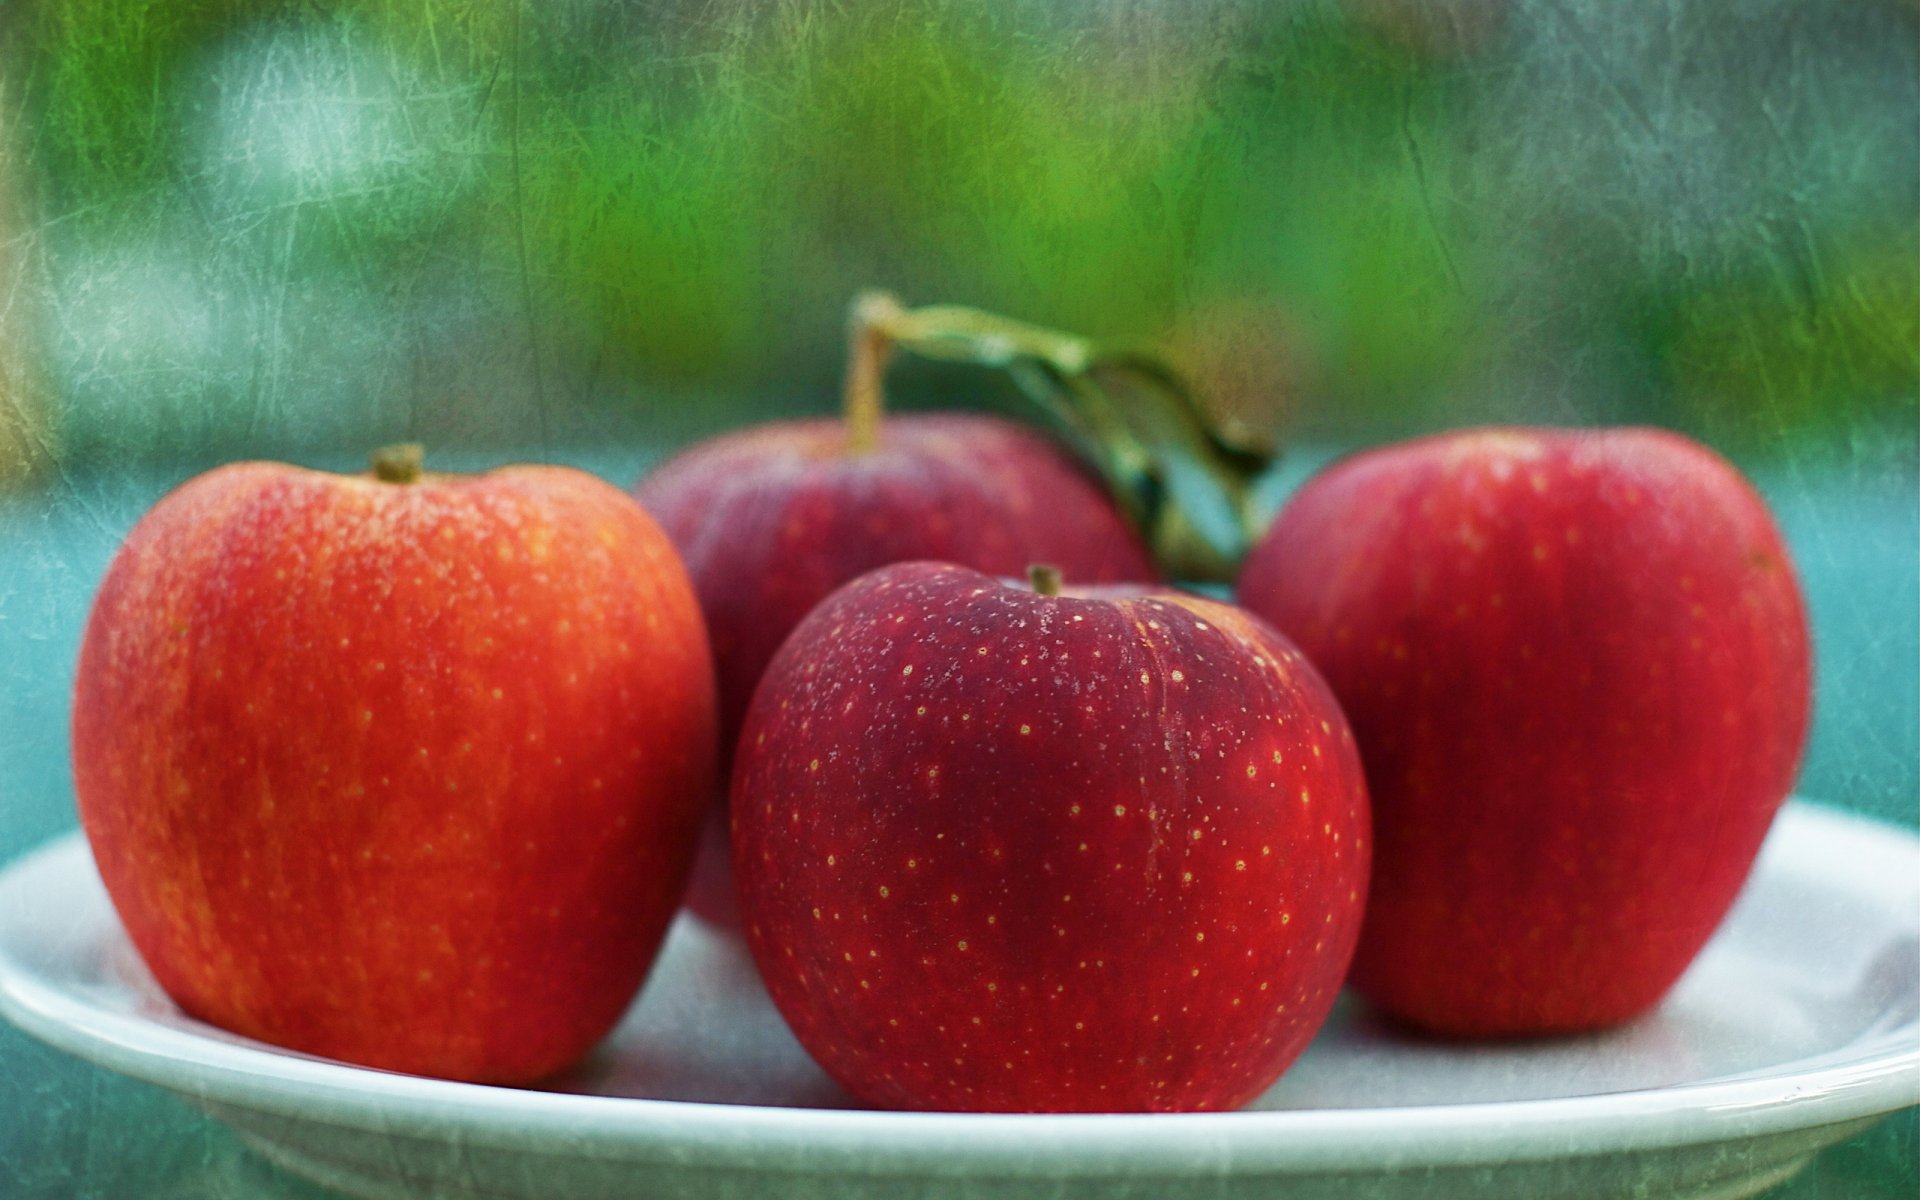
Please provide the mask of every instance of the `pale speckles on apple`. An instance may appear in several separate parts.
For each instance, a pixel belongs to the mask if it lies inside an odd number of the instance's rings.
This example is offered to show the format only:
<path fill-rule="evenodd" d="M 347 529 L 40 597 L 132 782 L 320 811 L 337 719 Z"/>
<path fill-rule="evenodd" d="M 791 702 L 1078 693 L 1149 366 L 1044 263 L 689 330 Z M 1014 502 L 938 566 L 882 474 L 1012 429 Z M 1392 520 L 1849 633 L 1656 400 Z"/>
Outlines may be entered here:
<path fill-rule="evenodd" d="M 1049 672 L 1060 667 L 1064 646 L 1051 644 L 1049 630 L 1087 630 L 1098 618 L 1090 607 L 1083 613 L 1062 612 L 1052 617 L 1053 624 L 1049 627 L 1045 614 L 1040 615 L 1023 631 L 1008 627 L 1010 622 L 1000 622 L 1009 635 L 1002 640 L 982 642 L 975 632 L 971 638 L 969 632 L 988 623 L 981 620 L 950 619 L 943 622 L 937 619 L 926 622 L 930 630 L 945 630 L 945 644 L 951 648 L 947 653 L 963 657 L 968 667 L 979 662 L 984 675 L 985 664 L 978 652 L 984 645 L 992 655 L 1004 662 L 1011 674 L 1001 673 L 1009 682 L 1031 678 L 1027 673 L 1038 668 L 1038 683 L 1056 688 L 1072 698 L 1070 705 L 1054 699 L 1054 707 L 1037 710 L 1025 706 L 1030 701 L 1024 694 L 1012 691 L 984 702 L 991 704 L 991 711 L 968 706 L 969 713 L 986 719 L 972 722 L 973 730 L 962 734 L 966 722 L 957 719 L 959 704 L 947 705 L 932 697 L 987 695 L 974 690 L 973 671 L 960 675 L 955 664 L 944 663 L 937 655 L 938 640 L 930 635 L 924 642 L 916 633 L 913 645 L 934 651 L 934 657 L 915 657 L 916 671 L 911 681 L 916 691 L 925 689 L 926 703 L 918 703 L 905 686 L 895 693 L 886 692 L 884 685 L 871 681 L 846 684 L 874 697 L 874 718 L 864 731 L 860 731 L 861 720 L 858 714 L 864 704 L 856 704 L 848 715 L 852 720 L 843 720 L 839 715 L 845 695 L 833 696 L 830 710 L 824 699 L 801 699 L 796 692 L 795 705 L 805 713 L 833 712 L 836 729 L 847 731 L 842 736 L 866 739 L 891 739 L 904 737 L 910 740 L 900 745 L 896 760 L 890 765 L 886 777 L 911 790 L 899 793 L 903 800 L 908 794 L 921 794 L 912 785 L 925 777 L 929 768 L 938 766 L 941 783 L 947 789 L 970 787 L 968 780 L 978 772 L 1022 771 L 1030 761 L 1055 762 L 1063 770 L 1069 770 L 1072 763 L 1087 758 L 1102 761 L 1112 759 L 1113 752 L 1108 747 L 1115 744 L 1131 746 L 1131 742 L 1114 743 L 1109 728 L 1116 713 L 1131 711 L 1124 703 L 1110 706 L 1103 721 L 1098 704 L 1091 705 L 1070 690 L 1075 682 L 1087 684 L 1089 697 L 1103 690 L 1109 698 L 1114 697 L 1116 680 L 1129 680 L 1134 674 L 1145 674 L 1147 685 L 1180 683 L 1195 693 L 1218 687 L 1213 673 L 1218 669 L 1210 662 L 1203 668 L 1196 665 L 1203 659 L 1221 661 L 1217 653 L 1198 656 L 1192 655 L 1190 637 L 1195 623 L 1177 607 L 1165 606 L 1158 609 L 1154 622 L 1160 626 L 1150 642 L 1141 641 L 1103 648 L 1116 652 L 1095 658 L 1093 647 L 1075 642 L 1070 657 L 1082 678 L 1070 681 L 1063 673 L 1049 677 Z M 1072 910 L 1090 910 L 1072 922 L 1041 921 L 1032 932 L 1043 935 L 1051 928 L 1053 936 L 1044 940 L 1063 959 L 1087 946 L 1083 939 L 1102 936 L 1100 932 L 1113 917 L 1108 907 L 1111 903 L 1107 890 L 1115 886 L 1138 886 L 1119 883 L 1128 878 L 1128 870 L 1139 872 L 1141 865 L 1129 847 L 1133 838 L 1140 837 L 1140 849 L 1147 849 L 1148 841 L 1144 835 L 1151 835 L 1153 845 L 1159 847 L 1161 877 L 1170 882 L 1179 876 L 1181 867 L 1186 865 L 1183 898 L 1193 895 L 1194 879 L 1211 879 L 1216 882 L 1239 879 L 1242 887 L 1252 883 L 1257 875 L 1265 873 L 1256 869 L 1255 864 L 1264 862 L 1251 853 L 1258 845 L 1226 846 L 1217 850 L 1213 843 L 1224 838 L 1226 833 L 1217 822 L 1220 814 L 1185 802 L 1150 805 L 1147 800 L 1149 792 L 1146 782 L 1141 782 L 1140 800 L 1135 804 L 1131 786 L 1122 790 L 1120 796 L 1074 796 L 1070 793 L 1051 800 L 1053 819 L 1062 838 L 1050 866 L 1034 860 L 1014 841 L 998 843 L 962 833 L 957 836 L 958 848 L 967 852 L 959 858 L 967 864 L 977 864 L 976 871 L 991 873 L 989 879 L 1001 879 L 1000 859 L 994 854 L 1004 845 L 1006 878 L 1014 878 L 1024 871 L 1042 879 L 1056 869 L 1079 863 L 1074 888 L 1039 893 L 1039 899 L 1053 901 L 1051 907 L 1056 915 L 1064 916 Z M 1251 743 L 1244 735 L 1235 735 L 1234 730 L 1267 702 L 1264 695 L 1258 704 L 1250 699 L 1232 698 L 1220 711 L 1175 732 L 1164 749 L 1157 749 L 1130 774 L 1138 781 L 1149 781 L 1162 788 L 1169 768 L 1183 778 L 1194 772 L 1205 772 L 1209 780 L 1230 776 L 1245 790 L 1240 793 L 1242 803 L 1250 801 L 1257 795 L 1265 795 L 1270 784 L 1260 776 L 1279 776 L 1282 770 L 1280 762 L 1268 769 L 1266 762 L 1273 752 L 1275 740 L 1298 735 L 1299 727 L 1277 730 L 1261 721 L 1259 741 Z M 950 906 L 936 913 L 939 919 L 927 933 L 942 940 L 931 945 L 945 945 L 945 955 L 936 951 L 930 956 L 921 956 L 923 969 L 937 973 L 949 969 L 942 963 L 961 957 L 956 947 L 959 940 L 969 940 L 972 957 L 979 958 L 982 964 L 998 961 L 1000 938 L 1018 938 L 1022 920 L 1015 911 L 1007 910 L 992 914 L 984 910 L 984 894 L 975 900 L 957 890 L 950 893 Z M 1065 988 L 1056 980 L 1046 980 L 1043 986 L 1036 981 L 1030 999 L 1039 1011 L 1052 1011 L 1067 1019 L 1052 1026 L 1043 1023 L 1023 1029 L 1019 1036 L 1028 1039 L 1024 1044 L 1016 1038 L 1011 1044 L 1022 1047 L 1018 1057 L 1010 1052 L 1004 1061 L 1030 1061 L 1036 1054 L 1044 1056 L 1054 1041 L 1045 1035 L 1050 1027 L 1064 1029 L 1073 1018 L 1080 1018 L 1083 1025 L 1102 1030 L 1104 1043 L 1105 1025 L 1087 1014 L 1093 1010 L 1074 1011 L 1083 1000 L 1072 994 L 1080 988 Z M 963 1104 L 964 1086 L 981 1082 L 987 1068 L 992 1067 L 994 1076 L 1003 1072 L 1001 1055 L 993 1053 L 1000 1046 L 984 1047 L 984 1043 L 976 1051 L 963 1050 L 961 1056 L 966 1069 L 956 1069 L 952 1088 L 942 1092 L 943 1103 Z M 899 1045 L 919 1047 L 916 1020 L 903 1011 L 890 1014 L 881 1012 L 874 1023 L 890 1041 L 897 1041 Z M 787 758 L 783 769 L 802 779 L 808 762 L 805 751 L 810 748 L 823 757 L 823 769 L 837 772 L 843 769 L 823 752 L 834 742 L 816 739 L 809 748 L 803 743 L 794 746 L 800 756 Z M 1204 930 L 1204 939 L 1186 940 L 1185 948 L 1217 956 L 1216 942 L 1224 941 L 1226 956 L 1237 961 L 1243 951 L 1232 938 L 1216 939 L 1216 929 L 1210 926 Z M 998 989 L 995 1007 L 982 1012 L 989 1029 L 1004 1014 L 999 1004 L 1018 1004 L 1023 993 L 1021 987 L 1002 977 L 995 981 L 1006 984 Z M 822 665 L 819 674 L 823 680 L 851 673 L 859 661 L 869 655 L 891 655 L 893 648 L 879 649 L 876 642 L 872 648 L 847 656 L 848 670 L 837 671 L 833 665 Z M 899 1079 L 898 1086 L 906 1089 L 910 1077 L 917 1075 L 928 1084 L 939 1086 L 939 1080 L 913 1068 L 914 1057 L 909 1049 L 896 1069 Z M 855 981 L 842 976 L 838 982 L 845 990 L 833 993 L 835 1004 L 853 1003 L 864 994 Z M 909 906 L 915 889 L 903 878 L 897 877 L 890 882 L 894 893 Z M 1087 823 L 1078 821 L 1078 817 L 1098 812 L 1103 814 L 1121 800 L 1116 810 L 1116 820 L 1110 825 L 1104 822 Z M 936 864 L 928 873 L 928 882 L 935 887 L 947 882 L 950 865 Z M 1094 956 L 1089 955 L 1084 959 L 1072 958 L 1068 964 L 1087 961 L 1082 988 L 1095 984 Z M 899 683 L 902 678 L 895 674 L 903 663 L 896 657 L 889 665 L 882 656 L 879 671 Z M 893 981 L 881 975 L 868 974 L 874 994 L 888 989 Z M 1283 762 L 1290 764 L 1296 759 L 1303 759 L 1308 767 L 1313 766 L 1310 756 L 1293 752 L 1293 742 L 1288 742 Z M 1233 1010 L 1229 997 L 1224 995 L 1208 1002 L 1211 1009 L 1222 1013 Z M 768 724 L 767 729 L 797 727 L 799 714 Z M 954 1027 L 972 1029 L 970 1015 L 962 1011 L 949 1022 Z M 946 834 L 936 826 L 919 835 L 928 839 L 924 844 L 930 846 Z M 788 949 L 799 948 L 801 960 L 806 958 L 804 943 L 781 943 L 768 925 L 774 943 Z M 1112 1080 L 1090 1081 L 1084 1087 L 1085 1094 L 1092 1096 Z M 976 602 L 984 604 L 996 595 L 993 589 L 981 596 L 979 588 L 970 588 Z M 1137 1097 L 1150 1080 L 1136 1080 L 1127 1087 Z M 777 752 L 774 735 L 770 734 L 765 743 L 755 743 L 755 747 Z M 1195 841 L 1187 839 L 1189 827 L 1198 824 L 1203 840 Z M 818 997 L 828 996 L 828 983 L 818 983 L 811 991 Z M 821 949 L 831 948 L 835 962 L 841 961 L 842 948 L 827 942 Z M 845 846 L 838 847 L 840 860 L 852 871 Z M 1187 963 L 1176 967 L 1182 977 L 1178 982 L 1184 987 L 1188 973 Z M 839 927 L 814 925 L 808 931 L 837 932 Z M 845 633 L 858 642 L 854 623 L 848 623 Z M 1278 929 L 1277 923 L 1269 912 L 1264 919 L 1269 928 Z M 1254 780 L 1245 777 L 1242 773 L 1250 763 L 1254 766 Z M 1178 668 L 1169 665 L 1177 652 L 1184 660 Z M 977 975 L 967 986 L 976 989 L 984 986 Z M 1162 1020 L 1176 1020 L 1175 1029 L 1181 1026 L 1169 1008 Z M 1192 861 L 1182 864 L 1181 857 L 1170 852 L 1177 848 Z M 1148 822 L 1134 822 L 1131 817 L 1135 813 L 1146 815 Z M 965 692 L 951 691 L 963 679 L 967 680 Z M 1236 1043 L 1244 1050 L 1255 1046 L 1254 1040 Z M 1178 1102 L 1183 1107 L 1193 1107 L 1191 1095 Z M 991 881 L 987 886 L 995 892 L 1005 885 Z M 1222 628 L 1210 618 L 1206 623 L 1212 631 Z M 1184 678 L 1175 682 L 1171 672 L 1178 669 Z M 1046 756 L 1037 760 L 1029 760 L 1024 756 L 1029 753 Z M 1276 688 L 1272 694 L 1277 702 L 1285 694 Z M 875 880 L 870 876 L 860 882 L 871 888 Z M 1190 926 L 1181 936 L 1187 938 L 1197 931 Z M 940 1062 L 942 1056 L 935 1054 L 923 1061 Z M 1222 1063 L 1232 1057 L 1223 1050 L 1220 1055 Z M 1156 737 L 1148 745 L 1158 748 L 1161 739 Z M 1250 710 L 1237 717 L 1231 715 L 1241 708 Z M 1077 625 L 1070 622 L 1070 616 L 1082 616 Z M 1144 625 L 1146 612 L 1136 608 Z M 989 1089 L 981 1083 L 981 1095 L 989 1094 Z M 1227 656 L 1227 670 L 1232 670 L 1232 657 Z M 1152 1102 L 1153 1107 L 1166 1107 L 1166 1102 Z M 1271 671 L 1270 662 L 1261 665 L 1263 671 Z M 877 904 L 873 910 L 875 922 L 879 920 Z M 1088 1069 L 1090 1064 L 1080 1063 L 1077 1069 Z M 830 693 L 834 685 L 827 684 L 824 694 Z M 1135 699 L 1130 708 L 1137 711 L 1139 704 Z M 1064 1065 L 1056 1063 L 1051 1069 L 1062 1070 Z M 962 882 L 960 875 L 954 874 L 954 882 Z M 1019 732 L 1023 724 L 1028 728 L 1024 735 Z M 1164 754 L 1161 763 L 1151 760 Z M 1024 669 L 1019 665 L 1022 658 L 1027 660 Z M 842 753 L 855 754 L 849 746 Z M 817 865 L 822 858 L 816 857 L 810 860 Z M 1060 741 L 1064 737 L 1083 741 Z M 1254 981 L 1245 985 L 1250 993 Z M 918 711 L 923 707 L 928 710 L 924 716 Z M 1008 707 L 1019 704 L 1010 714 Z M 1156 1030 L 1162 1027 L 1159 1022 L 1154 1022 Z M 1257 1031 L 1250 1031 L 1254 1037 L 1260 1036 Z M 1075 1046 L 1086 1044 L 1076 1039 Z M 851 913 L 858 918 L 858 908 Z M 961 969 L 956 962 L 951 969 Z M 1104 962 L 1115 962 L 1111 959 L 1099 959 Z M 1123 616 L 1122 630 L 1127 627 Z M 807 896 L 803 891 L 796 899 Z M 1159 693 L 1150 691 L 1149 698 Z M 997 758 L 1005 765 L 996 765 Z M 1108 875 L 1108 866 L 1115 869 Z M 1140 1025 L 1145 1026 L 1143 1013 Z M 826 722 L 816 722 L 816 728 Z M 943 844 L 953 844 L 954 838 Z M 823 880 L 827 873 L 819 872 Z M 1227 933 L 1223 926 L 1218 932 Z"/>

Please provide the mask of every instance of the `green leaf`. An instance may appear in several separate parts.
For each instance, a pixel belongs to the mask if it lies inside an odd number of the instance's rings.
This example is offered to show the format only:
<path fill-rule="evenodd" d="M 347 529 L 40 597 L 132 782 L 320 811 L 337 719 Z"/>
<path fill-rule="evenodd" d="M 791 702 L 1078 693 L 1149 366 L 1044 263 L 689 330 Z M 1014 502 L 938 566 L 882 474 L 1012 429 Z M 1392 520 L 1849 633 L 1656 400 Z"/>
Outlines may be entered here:
<path fill-rule="evenodd" d="M 1180 376 L 1153 354 L 1142 350 L 1105 347 L 1084 338 L 971 308 L 939 306 L 908 310 L 870 296 L 856 302 L 857 319 L 875 322 L 895 346 L 932 359 L 971 363 L 1006 372 L 1044 420 L 1095 468 L 1119 506 L 1147 540 L 1160 566 L 1176 579 L 1224 582 L 1232 578 L 1254 534 L 1249 499 L 1253 484 L 1272 464 L 1278 452 L 1270 440 L 1247 428 L 1216 426 Z"/>

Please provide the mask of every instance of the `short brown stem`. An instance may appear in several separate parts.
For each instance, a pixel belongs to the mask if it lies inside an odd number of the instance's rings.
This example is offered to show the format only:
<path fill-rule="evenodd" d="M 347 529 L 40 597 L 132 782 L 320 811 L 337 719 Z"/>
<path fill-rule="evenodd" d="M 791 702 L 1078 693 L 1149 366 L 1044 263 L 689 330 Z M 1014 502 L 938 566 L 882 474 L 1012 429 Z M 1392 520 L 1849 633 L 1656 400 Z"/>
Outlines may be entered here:
<path fill-rule="evenodd" d="M 1061 569 L 1051 564 L 1033 564 L 1028 567 L 1028 578 L 1034 592 L 1039 596 L 1054 597 L 1060 594 L 1063 581 Z"/>
<path fill-rule="evenodd" d="M 870 291 L 857 295 L 851 311 L 849 361 L 845 385 L 843 419 L 848 453 L 867 454 L 878 447 L 884 407 L 884 377 L 895 341 L 891 328 L 903 311 L 897 299 L 886 292 Z"/>
<path fill-rule="evenodd" d="M 424 448 L 420 443 L 403 443 L 383 447 L 375 451 L 370 458 L 374 477 L 384 482 L 396 484 L 410 484 L 416 482 L 423 472 Z"/>

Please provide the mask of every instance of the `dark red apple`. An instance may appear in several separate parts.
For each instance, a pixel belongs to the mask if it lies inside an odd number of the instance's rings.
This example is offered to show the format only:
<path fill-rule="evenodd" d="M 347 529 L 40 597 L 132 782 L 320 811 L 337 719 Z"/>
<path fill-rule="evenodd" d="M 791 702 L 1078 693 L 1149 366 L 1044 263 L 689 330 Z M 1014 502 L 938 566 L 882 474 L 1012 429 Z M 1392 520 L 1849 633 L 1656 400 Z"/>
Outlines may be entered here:
<path fill-rule="evenodd" d="M 73 705 L 73 758 L 80 815 L 104 881 L 133 942 L 163 987 L 192 1016 L 299 1051 L 405 1072 L 500 1083 L 533 1081 L 576 1060 L 613 1025 L 637 991 L 677 904 L 714 771 L 714 684 L 698 605 L 670 543 L 622 491 L 574 470 L 525 466 L 469 477 L 418 474 L 417 458 L 386 456 L 378 477 L 335 475 L 262 462 L 227 466 L 186 483 L 140 520 L 108 569 L 83 640 Z"/>
<path fill-rule="evenodd" d="M 1650 1008 L 1682 974 L 1727 912 L 1795 775 L 1810 710 L 1807 620 L 1785 547 L 1760 497 L 1730 465 L 1697 443 L 1657 430 L 1494 429 L 1443 435 L 1362 454 L 1333 466 L 1300 489 L 1248 561 L 1238 589 L 1241 602 L 1279 625 L 1323 671 L 1355 725 L 1375 805 L 1378 864 L 1353 983 L 1383 1010 L 1436 1031 L 1465 1035 L 1547 1034 L 1612 1026 Z"/>
<path fill-rule="evenodd" d="M 876 567 L 905 560 L 942 560 L 1010 576 L 1034 561 L 1051 561 L 1082 582 L 1150 581 L 1159 578 L 1143 545 L 1090 473 L 1048 439 L 1021 425 L 988 416 L 952 414 L 881 417 L 879 379 L 886 348 L 858 338 L 846 418 L 772 423 L 717 437 L 668 461 L 639 484 L 635 493 L 671 537 L 687 563 L 709 625 L 719 685 L 723 771 L 752 692 L 773 653 L 801 618 L 836 587 Z M 726 863 L 723 791 L 688 901 L 695 910 L 728 926 L 737 921 Z"/>
<path fill-rule="evenodd" d="M 1366 793 L 1349 730 L 1326 685 L 1287 641 L 1254 617 L 1222 603 L 1173 594 L 1119 595 L 1107 588 L 1053 595 L 952 565 L 918 563 L 880 569 L 836 592 L 800 624 L 767 671 L 743 729 L 732 787 L 734 858 L 748 942 L 773 998 L 804 1047 L 854 1095 L 879 1106 L 941 1110 L 1098 1111 L 1233 1109 L 1264 1090 L 1303 1049 L 1333 1004 L 1358 933 L 1369 857 Z"/>

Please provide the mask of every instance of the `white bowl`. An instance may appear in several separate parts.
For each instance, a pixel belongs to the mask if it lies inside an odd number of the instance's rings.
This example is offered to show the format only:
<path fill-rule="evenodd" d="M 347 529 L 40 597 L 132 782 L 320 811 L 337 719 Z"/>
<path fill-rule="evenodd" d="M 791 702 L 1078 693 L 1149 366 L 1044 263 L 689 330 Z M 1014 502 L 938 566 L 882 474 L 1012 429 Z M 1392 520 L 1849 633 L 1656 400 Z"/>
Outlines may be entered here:
<path fill-rule="evenodd" d="M 390 1074 L 297 1055 L 221 1032 L 184 1016 L 163 996 L 128 945 L 77 833 L 20 860 L 0 875 L 0 1013 L 54 1046 L 173 1091 L 217 1117 L 282 1166 L 352 1194 L 374 1197 L 989 1197 L 1466 1197 L 1521 1200 L 1751 1196 L 1789 1176 L 1819 1150 L 1920 1099 L 1920 837 L 1799 802 L 1782 812 L 1742 899 L 1700 960 L 1655 1014 L 1604 1036 L 1473 1047 L 1414 1038 L 1376 1023 L 1357 1005 L 1343 1004 L 1303 1058 L 1248 1111 L 1224 1114 L 1041 1117 L 860 1111 L 804 1055 L 769 1004 L 741 948 L 687 917 L 678 922 L 648 988 L 620 1028 L 586 1065 L 544 1091 L 495 1088 Z"/>

